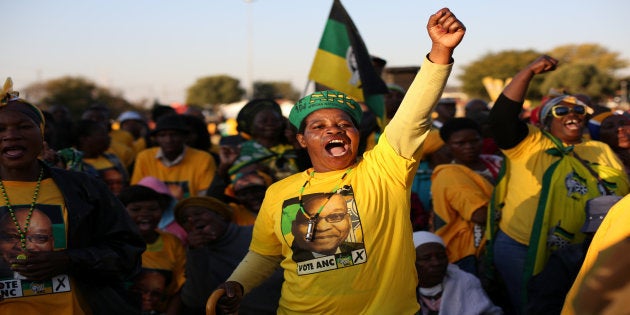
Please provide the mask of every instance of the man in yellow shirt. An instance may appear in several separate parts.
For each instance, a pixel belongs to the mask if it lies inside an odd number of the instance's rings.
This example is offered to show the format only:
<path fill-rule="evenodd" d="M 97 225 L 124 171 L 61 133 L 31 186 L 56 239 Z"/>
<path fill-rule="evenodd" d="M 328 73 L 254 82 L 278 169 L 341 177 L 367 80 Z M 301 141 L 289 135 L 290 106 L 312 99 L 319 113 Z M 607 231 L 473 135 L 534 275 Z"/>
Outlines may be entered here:
<path fill-rule="evenodd" d="M 165 183 L 169 188 L 173 197 L 179 200 L 193 196 L 205 195 L 207 190 L 215 176 L 216 166 L 215 161 L 210 153 L 192 148 L 184 144 L 188 130 L 182 117 L 177 114 L 162 116 L 158 121 L 156 127 L 152 132 L 159 146 L 143 150 L 138 155 L 134 166 L 134 170 L 131 180 L 133 186 L 146 176 L 153 176 Z"/>

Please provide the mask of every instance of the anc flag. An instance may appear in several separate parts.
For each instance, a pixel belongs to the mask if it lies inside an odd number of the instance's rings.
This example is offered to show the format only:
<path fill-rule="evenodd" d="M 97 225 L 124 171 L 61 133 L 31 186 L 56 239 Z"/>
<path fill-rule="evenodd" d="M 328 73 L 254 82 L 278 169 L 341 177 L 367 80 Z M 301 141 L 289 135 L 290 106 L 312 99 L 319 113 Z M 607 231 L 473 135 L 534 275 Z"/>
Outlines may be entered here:
<path fill-rule="evenodd" d="M 339 0 L 334 0 L 326 26 L 309 75 L 309 79 L 318 83 L 345 93 L 360 102 L 364 102 L 382 122 L 384 117 L 384 94 L 388 93 L 387 87 L 374 68 L 369 53 L 354 24 Z"/>

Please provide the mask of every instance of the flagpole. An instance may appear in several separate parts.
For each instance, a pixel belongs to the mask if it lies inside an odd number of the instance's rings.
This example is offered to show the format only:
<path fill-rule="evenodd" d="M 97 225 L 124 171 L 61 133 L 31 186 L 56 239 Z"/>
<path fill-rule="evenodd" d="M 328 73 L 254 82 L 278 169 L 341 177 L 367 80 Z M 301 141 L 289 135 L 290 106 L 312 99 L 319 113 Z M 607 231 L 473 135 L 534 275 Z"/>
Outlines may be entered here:
<path fill-rule="evenodd" d="M 307 81 L 302 94 L 301 97 L 303 97 L 307 95 L 308 94 L 307 90 L 308 91 L 309 84 L 310 84 L 314 81 L 308 80 Z"/>
<path fill-rule="evenodd" d="M 253 32 L 252 11 L 251 6 L 254 0 L 244 0 L 247 6 L 247 74 L 246 97 L 249 99 L 253 98 L 253 51 Z"/>

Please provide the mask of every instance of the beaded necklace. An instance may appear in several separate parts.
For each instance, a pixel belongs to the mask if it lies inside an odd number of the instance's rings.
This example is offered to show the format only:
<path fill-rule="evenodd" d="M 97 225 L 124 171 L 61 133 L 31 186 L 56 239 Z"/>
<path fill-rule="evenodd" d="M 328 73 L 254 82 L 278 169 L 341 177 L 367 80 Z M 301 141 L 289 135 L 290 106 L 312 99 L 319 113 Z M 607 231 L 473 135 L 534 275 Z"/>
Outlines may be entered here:
<path fill-rule="evenodd" d="M 40 173 L 38 178 L 30 207 L 27 215 L 25 224 L 23 229 L 21 228 L 16 216 L 15 211 L 10 203 L 9 198 L 3 183 L 2 179 L 0 179 L 0 189 L 12 220 L 16 227 L 20 238 L 20 245 L 23 252 L 26 252 L 26 235 L 35 206 L 36 202 L 38 198 L 40 187 L 43 176 L 43 168 L 40 168 Z M 20 259 L 21 254 L 16 258 Z"/>
<path fill-rule="evenodd" d="M 313 241 L 314 236 L 316 232 L 316 227 L 320 214 L 332 196 L 332 194 L 328 196 L 325 202 L 321 205 L 316 213 L 312 217 L 306 212 L 304 208 L 302 199 L 305 188 L 310 182 L 310 181 L 315 175 L 315 171 L 313 170 L 301 188 L 299 194 L 299 209 L 304 215 L 308 219 L 307 224 L 307 230 L 305 234 L 305 241 Z M 332 192 L 335 193 L 341 185 L 343 181 L 348 174 L 353 169 L 350 166 L 344 173 L 340 179 L 339 183 L 333 188 Z"/>

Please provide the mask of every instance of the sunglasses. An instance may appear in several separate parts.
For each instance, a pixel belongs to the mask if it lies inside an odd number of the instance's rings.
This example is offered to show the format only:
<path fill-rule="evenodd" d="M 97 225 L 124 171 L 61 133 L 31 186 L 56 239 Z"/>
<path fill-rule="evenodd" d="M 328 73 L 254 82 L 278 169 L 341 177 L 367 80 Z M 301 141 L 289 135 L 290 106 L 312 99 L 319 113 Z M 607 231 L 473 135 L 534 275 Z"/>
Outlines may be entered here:
<path fill-rule="evenodd" d="M 586 106 L 580 105 L 576 105 L 572 107 L 567 106 L 563 105 L 556 105 L 551 108 L 551 112 L 552 114 L 555 118 L 559 118 L 567 115 L 571 112 L 572 112 L 578 115 L 585 115 L 587 110 L 586 111 Z"/>

